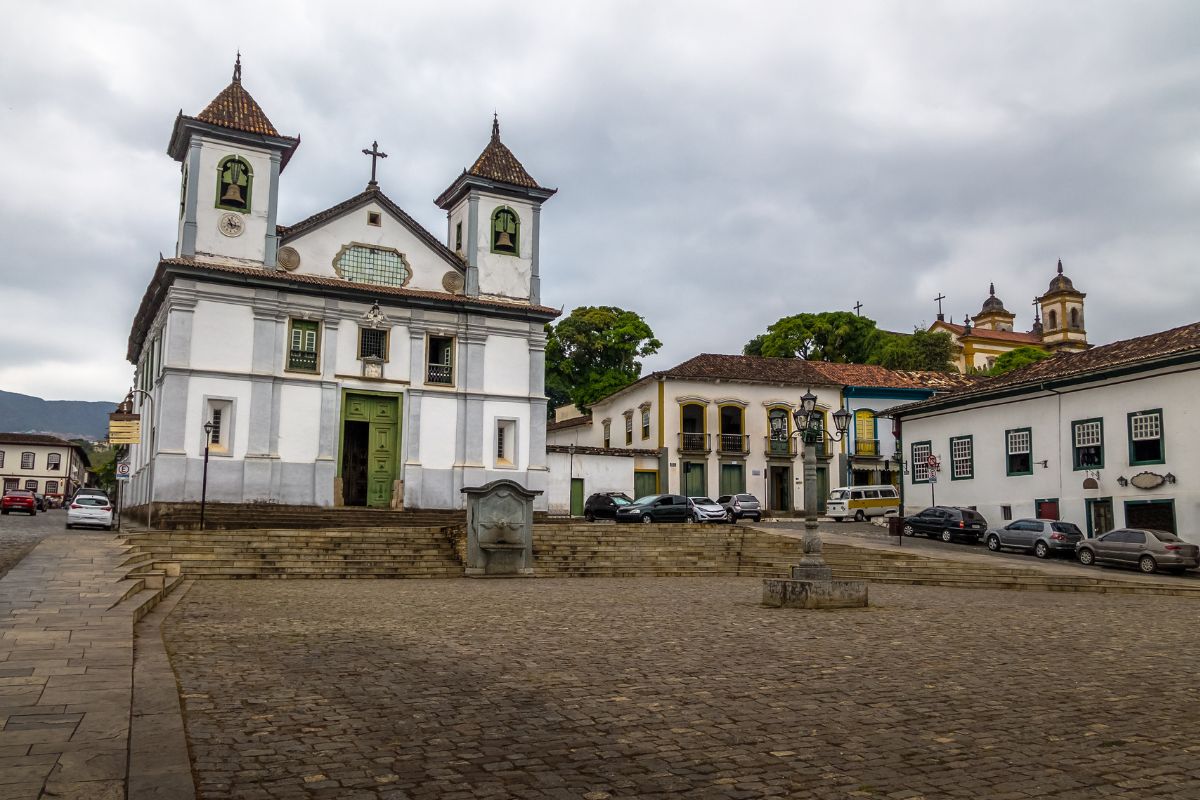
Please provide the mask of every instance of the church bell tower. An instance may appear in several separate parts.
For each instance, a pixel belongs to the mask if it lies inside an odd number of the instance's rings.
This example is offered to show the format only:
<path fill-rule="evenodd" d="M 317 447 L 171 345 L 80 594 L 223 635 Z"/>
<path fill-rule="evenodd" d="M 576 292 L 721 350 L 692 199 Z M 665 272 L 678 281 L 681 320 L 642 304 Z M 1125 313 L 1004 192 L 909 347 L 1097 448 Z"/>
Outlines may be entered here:
<path fill-rule="evenodd" d="M 1084 315 L 1084 304 L 1085 294 L 1075 289 L 1071 280 L 1063 274 L 1063 264 L 1059 259 L 1056 276 L 1051 280 L 1047 293 L 1038 298 L 1042 321 L 1042 344 L 1053 352 L 1066 351 L 1070 352 L 1084 350 L 1089 348 L 1086 338 Z"/>
<path fill-rule="evenodd" d="M 242 84 L 240 54 L 235 63 L 231 83 L 197 116 L 177 115 L 167 152 L 181 164 L 182 182 L 176 256 L 189 259 L 216 260 L 275 268 L 278 243 L 276 228 L 279 175 L 298 146 L 300 139 L 281 135 Z"/>

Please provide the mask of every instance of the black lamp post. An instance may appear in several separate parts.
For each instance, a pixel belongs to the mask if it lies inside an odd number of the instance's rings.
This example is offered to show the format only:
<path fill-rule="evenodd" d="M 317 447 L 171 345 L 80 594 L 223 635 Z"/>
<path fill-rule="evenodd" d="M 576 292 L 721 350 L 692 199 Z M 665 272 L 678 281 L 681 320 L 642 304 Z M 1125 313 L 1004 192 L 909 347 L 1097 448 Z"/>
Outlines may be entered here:
<path fill-rule="evenodd" d="M 828 436 L 833 442 L 842 440 L 848 429 L 852 414 L 843 407 L 832 414 L 836 432 L 825 430 L 822 424 L 823 413 L 816 410 L 816 396 L 809 390 L 801 399 L 800 407 L 792 413 L 797 432 L 801 435 L 804 448 L 803 455 L 805 529 L 803 541 L 803 556 L 799 567 L 810 569 L 813 573 L 811 577 L 829 579 L 828 568 L 823 560 L 821 542 L 817 529 L 816 443 L 824 436 Z"/>
<path fill-rule="evenodd" d="M 200 520 L 199 527 L 202 532 L 205 528 L 206 493 L 207 491 L 207 477 L 211 439 L 211 435 L 214 429 L 213 423 L 209 421 L 204 424 L 203 428 L 206 438 L 204 452 L 204 457 L 202 477 L 202 491 L 200 511 Z"/>

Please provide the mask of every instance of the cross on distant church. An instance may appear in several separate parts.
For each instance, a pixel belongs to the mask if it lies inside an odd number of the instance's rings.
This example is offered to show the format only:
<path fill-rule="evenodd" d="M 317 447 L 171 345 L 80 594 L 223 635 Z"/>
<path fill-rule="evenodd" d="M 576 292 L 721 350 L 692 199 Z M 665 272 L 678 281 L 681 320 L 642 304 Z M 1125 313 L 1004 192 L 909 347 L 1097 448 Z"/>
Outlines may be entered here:
<path fill-rule="evenodd" d="M 379 150 L 377 141 L 373 141 L 371 149 L 363 149 L 362 153 L 371 157 L 372 161 L 371 170 L 371 178 L 368 187 L 373 187 L 377 186 L 376 173 L 377 161 L 381 158 L 386 158 L 387 154 Z"/>
<path fill-rule="evenodd" d="M 860 301 L 856 301 L 856 303 L 853 307 L 856 313 L 856 315 L 861 316 L 861 309 L 864 305 Z"/>
<path fill-rule="evenodd" d="M 933 299 L 938 303 L 938 311 L 937 320 L 944 320 L 944 316 L 942 306 L 942 301 L 948 298 L 944 295 L 939 292 L 939 295 Z"/>

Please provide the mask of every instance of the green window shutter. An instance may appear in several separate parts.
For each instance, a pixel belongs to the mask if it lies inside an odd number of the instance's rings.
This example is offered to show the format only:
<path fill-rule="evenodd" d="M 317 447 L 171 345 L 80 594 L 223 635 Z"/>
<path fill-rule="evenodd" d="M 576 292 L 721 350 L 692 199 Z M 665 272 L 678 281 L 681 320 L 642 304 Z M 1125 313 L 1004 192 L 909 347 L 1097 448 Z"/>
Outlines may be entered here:
<path fill-rule="evenodd" d="M 309 372 L 318 372 L 318 341 L 319 323 L 314 321 L 298 320 L 291 321 L 290 348 L 287 361 L 289 370 Z"/>

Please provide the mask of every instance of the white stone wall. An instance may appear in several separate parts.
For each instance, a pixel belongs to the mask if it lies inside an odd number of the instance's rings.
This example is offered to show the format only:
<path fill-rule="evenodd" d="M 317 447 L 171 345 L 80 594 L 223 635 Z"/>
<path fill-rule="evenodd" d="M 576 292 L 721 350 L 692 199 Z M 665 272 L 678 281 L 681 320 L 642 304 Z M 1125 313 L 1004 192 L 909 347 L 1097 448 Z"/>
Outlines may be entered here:
<path fill-rule="evenodd" d="M 548 496 L 548 506 L 551 514 L 570 514 L 570 489 L 572 476 L 584 480 L 584 499 L 596 492 L 621 491 L 632 497 L 634 493 L 634 469 L 655 469 L 657 461 L 627 456 L 584 454 L 577 453 L 572 456 L 566 453 L 551 452 L 547 454 L 550 477 Z"/>
<path fill-rule="evenodd" d="M 1196 427 L 1200 420 L 1195 404 L 1200 378 L 1195 370 L 1170 373 L 1138 376 L 1065 388 L 1058 394 L 1035 390 L 1024 397 L 904 418 L 902 432 L 906 463 L 911 457 L 913 443 L 929 440 L 942 465 L 936 485 L 914 484 L 911 463 L 904 474 L 904 511 L 911 514 L 930 504 L 935 493 L 938 505 L 976 506 L 992 525 L 1002 524 L 1001 505 L 1011 506 L 1014 519 L 1034 515 L 1036 500 L 1059 498 L 1060 516 L 1086 530 L 1085 499 L 1112 498 L 1115 526 L 1125 525 L 1124 501 L 1173 499 L 1179 535 L 1200 544 L 1200 452 Z M 1162 408 L 1166 463 L 1131 467 L 1129 460 L 1127 413 Z M 1103 418 L 1104 467 L 1098 471 L 1099 488 L 1086 490 L 1081 486 L 1089 473 L 1073 468 L 1072 420 Z M 1005 430 L 1031 427 L 1033 475 L 1008 477 L 1006 473 Z M 974 477 L 968 480 L 951 480 L 949 437 L 973 435 Z M 1178 476 L 1178 482 L 1147 491 L 1118 485 L 1117 480 L 1145 471 Z"/>
<path fill-rule="evenodd" d="M 212 255 L 261 264 L 264 258 L 271 176 L 270 152 L 200 136 L 201 145 L 200 168 L 196 175 L 189 175 L 189 181 L 195 181 L 197 189 L 197 226 L 196 251 L 198 255 Z M 218 230 L 218 219 L 228 211 L 217 207 L 218 164 L 229 155 L 240 156 L 250 164 L 253 177 L 249 213 L 241 213 L 246 228 L 238 237 L 227 237 Z"/>
<path fill-rule="evenodd" d="M 254 336 L 253 312 L 250 306 L 202 299 L 196 302 L 193 320 L 193 333 L 191 341 L 190 366 L 195 369 L 235 372 L 249 372 L 251 368 Z"/>
<path fill-rule="evenodd" d="M 500 198 L 483 195 L 479 199 L 478 232 L 476 256 L 479 273 L 480 294 L 526 300 L 530 297 L 530 281 L 532 273 L 533 233 L 533 207 L 529 202 L 513 198 Z M 505 206 L 516 212 L 520 220 L 518 256 L 491 252 L 491 218 L 496 209 Z"/>
<path fill-rule="evenodd" d="M 316 229 L 288 241 L 287 245 L 296 249 L 302 259 L 296 273 L 337 277 L 334 262 L 343 246 L 354 243 L 392 248 L 403 254 L 413 274 L 404 288 L 444 293 L 442 281 L 444 275 L 455 269 L 447 260 L 436 254 L 429 245 L 377 203 L 369 203 L 364 206 L 327 222 Z M 368 212 L 380 213 L 381 226 L 372 226 L 368 224 Z"/>

